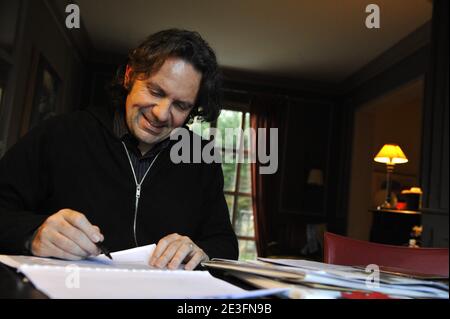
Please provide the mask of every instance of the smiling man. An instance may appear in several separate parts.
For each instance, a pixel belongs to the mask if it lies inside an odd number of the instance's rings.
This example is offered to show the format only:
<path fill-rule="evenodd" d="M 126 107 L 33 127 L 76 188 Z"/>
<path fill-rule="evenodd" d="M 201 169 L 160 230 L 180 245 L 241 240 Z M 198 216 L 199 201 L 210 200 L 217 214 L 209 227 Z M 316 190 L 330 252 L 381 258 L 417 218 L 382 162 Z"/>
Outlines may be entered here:
<path fill-rule="evenodd" d="M 194 269 L 201 262 L 215 257 L 236 259 L 238 255 L 237 240 L 230 223 L 228 211 L 223 192 L 223 176 L 220 164 L 174 164 L 170 158 L 170 148 L 176 142 L 170 140 L 170 134 L 174 129 L 185 126 L 195 115 L 212 122 L 219 115 L 219 70 L 214 52 L 198 33 L 175 29 L 170 29 L 153 34 L 131 52 L 125 69 L 120 69 L 113 87 L 111 107 L 97 107 L 52 118 L 30 132 L 6 153 L 0 162 L 0 253 L 26 254 L 75 260 L 99 254 L 96 243 L 101 241 L 113 251 L 157 243 L 157 247 L 149 263 L 154 267 L 175 269 L 185 262 L 185 269 Z"/>
<path fill-rule="evenodd" d="M 168 57 L 157 73 L 146 79 L 145 76 L 135 80 L 126 100 L 126 122 L 130 131 L 139 141 L 139 148 L 143 154 L 150 149 L 157 143 L 162 141 L 168 137 L 174 128 L 182 126 L 186 121 L 195 103 L 202 76 L 200 72 L 196 70 L 192 64 L 180 58 L 174 57 Z M 131 66 L 127 66 L 126 70 L 125 81 L 126 85 L 129 86 L 133 70 Z"/>

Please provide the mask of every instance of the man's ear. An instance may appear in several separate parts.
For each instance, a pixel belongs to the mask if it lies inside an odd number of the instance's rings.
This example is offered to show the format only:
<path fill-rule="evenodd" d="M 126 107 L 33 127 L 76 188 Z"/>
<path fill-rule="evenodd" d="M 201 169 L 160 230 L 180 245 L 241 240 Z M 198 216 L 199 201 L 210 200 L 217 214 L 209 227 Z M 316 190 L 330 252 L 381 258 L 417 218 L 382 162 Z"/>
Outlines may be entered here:
<path fill-rule="evenodd" d="M 123 84 L 126 90 L 131 90 L 130 84 L 131 78 L 132 68 L 127 63 L 126 67 L 124 79 L 124 83 Z"/>

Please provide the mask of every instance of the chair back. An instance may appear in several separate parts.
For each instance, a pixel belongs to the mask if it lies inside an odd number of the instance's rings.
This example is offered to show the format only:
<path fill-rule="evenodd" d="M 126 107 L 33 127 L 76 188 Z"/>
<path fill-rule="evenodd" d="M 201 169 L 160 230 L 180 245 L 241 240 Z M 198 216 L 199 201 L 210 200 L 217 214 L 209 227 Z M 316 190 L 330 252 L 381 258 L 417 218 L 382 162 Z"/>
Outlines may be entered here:
<path fill-rule="evenodd" d="M 366 266 L 370 264 L 375 264 L 381 267 L 404 269 L 413 272 L 425 274 L 444 276 L 449 276 L 449 252 L 448 248 L 414 248 L 381 244 L 358 240 L 335 234 L 326 232 L 324 236 L 324 261 L 331 264 L 361 266 Z"/>

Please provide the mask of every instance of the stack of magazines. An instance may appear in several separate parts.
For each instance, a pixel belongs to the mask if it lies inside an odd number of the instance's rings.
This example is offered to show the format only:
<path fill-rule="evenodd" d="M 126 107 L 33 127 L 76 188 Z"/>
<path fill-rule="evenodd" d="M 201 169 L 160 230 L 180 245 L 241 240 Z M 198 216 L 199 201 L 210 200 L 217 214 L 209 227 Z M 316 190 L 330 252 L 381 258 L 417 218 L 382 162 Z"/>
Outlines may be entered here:
<path fill-rule="evenodd" d="M 408 273 L 394 270 L 380 268 L 376 265 L 370 265 L 366 267 L 340 266 L 305 260 L 257 258 L 259 260 L 249 261 L 240 261 L 221 259 L 215 259 L 201 264 L 206 268 L 224 271 L 256 288 L 289 288 L 284 297 L 304 299 L 333 299 L 351 295 L 366 296 L 385 296 L 389 298 L 430 298 L 449 299 L 448 284 L 448 277 L 443 277 Z"/>

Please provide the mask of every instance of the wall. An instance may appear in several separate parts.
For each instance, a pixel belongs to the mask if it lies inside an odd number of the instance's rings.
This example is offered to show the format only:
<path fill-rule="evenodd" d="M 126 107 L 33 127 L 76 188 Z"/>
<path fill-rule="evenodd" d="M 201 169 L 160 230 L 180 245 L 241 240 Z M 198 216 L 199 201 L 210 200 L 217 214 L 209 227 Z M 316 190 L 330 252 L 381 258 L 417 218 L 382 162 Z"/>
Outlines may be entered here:
<path fill-rule="evenodd" d="M 409 86 L 415 81 L 423 78 L 429 69 L 428 61 L 429 57 L 431 24 L 428 22 L 390 48 L 342 83 L 343 94 L 340 103 L 348 113 L 345 125 L 347 132 L 344 136 L 349 146 L 342 150 L 345 165 L 342 169 L 340 190 L 342 201 L 338 208 L 349 215 L 346 221 L 347 228 L 346 233 L 351 237 L 367 240 L 369 236 L 372 216 L 367 210 L 375 205 L 371 200 L 372 185 L 381 183 L 373 181 L 371 177 L 373 171 L 380 171 L 376 175 L 382 180 L 384 176 L 384 168 L 373 162 L 373 157 L 379 149 L 390 138 L 384 134 L 398 126 L 397 119 L 401 118 L 411 123 L 417 123 L 417 117 L 421 113 L 409 114 L 412 110 L 407 107 L 408 94 L 397 95 L 398 103 L 392 101 L 386 102 L 387 98 L 392 98 L 391 93 L 401 92 L 400 88 Z M 415 147 L 421 144 L 421 138 L 417 134 L 421 136 L 420 127 L 413 135 L 402 132 L 393 138 L 405 139 L 407 142 L 398 142 L 406 145 L 408 157 L 413 158 L 417 153 Z M 374 109 L 376 104 L 381 105 L 386 104 L 387 109 L 382 107 L 377 122 L 375 113 L 371 112 L 373 117 L 370 121 L 366 119 L 360 119 L 359 111 L 370 114 L 370 104 Z M 422 160 L 418 159 L 403 167 L 397 165 L 398 173 L 416 171 L 415 165 Z M 368 137 L 375 134 L 366 130 L 372 125 L 372 130 L 380 131 L 380 137 L 376 141 Z M 367 163 L 356 163 L 356 152 L 366 152 L 362 159 Z M 402 110 L 390 109 L 392 105 L 400 106 Z M 357 135 L 369 134 L 364 141 Z M 415 96 L 419 93 L 423 94 L 423 87 L 418 91 L 413 91 Z M 383 118 L 388 118 L 386 122 L 382 122 Z"/>
<path fill-rule="evenodd" d="M 400 88 L 398 91 L 402 91 L 406 93 L 396 92 L 396 94 L 403 94 L 394 101 L 388 101 L 376 109 L 375 115 L 374 142 L 374 147 L 372 150 L 374 155 L 380 150 L 383 145 L 389 142 L 399 144 L 409 161 L 409 162 L 395 167 L 395 173 L 410 175 L 417 175 L 420 167 L 421 137 L 422 120 L 423 82 L 419 80 L 412 84 L 411 87 Z M 386 171 L 382 164 L 376 166 L 376 171 Z"/>
<path fill-rule="evenodd" d="M 373 137 L 375 122 L 375 117 L 372 112 L 363 109 L 355 114 L 353 144 L 353 153 L 351 161 L 350 197 L 348 207 L 347 232 L 347 236 L 368 241 L 371 223 L 371 216 L 368 211 L 370 199 L 370 192 L 369 188 L 371 184 L 372 172 L 370 163 L 373 159 L 372 155 L 373 143 Z"/>
<path fill-rule="evenodd" d="M 379 188 L 385 177 L 385 165 L 374 162 L 373 158 L 385 143 L 394 143 L 399 144 L 410 162 L 395 166 L 393 180 L 400 182 L 402 186 L 418 186 L 420 174 L 421 138 L 422 127 L 423 79 L 421 78 L 405 85 L 359 108 L 355 115 L 350 191 L 349 202 L 348 228 L 348 236 L 368 241 L 372 218 L 368 210 L 381 204 L 385 197 L 385 192 Z"/>
<path fill-rule="evenodd" d="M 30 72 L 33 68 L 33 56 L 34 52 L 40 53 L 46 58 L 61 80 L 59 113 L 78 108 L 80 101 L 82 80 L 84 75 L 84 65 L 83 60 L 74 46 L 68 34 L 70 32 L 81 32 L 79 31 L 70 31 L 63 26 L 63 8 L 56 9 L 52 1 L 41 0 L 37 1 L 22 0 L 18 25 L 18 32 L 12 53 L 12 62 L 9 79 L 11 83 L 8 89 L 8 98 L 5 103 L 0 122 L 2 126 L 1 139 L 6 140 L 7 149 L 14 144 L 21 135 L 24 111 L 28 101 L 27 93 L 32 85 L 33 80 Z"/>

